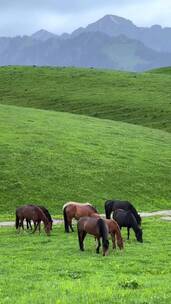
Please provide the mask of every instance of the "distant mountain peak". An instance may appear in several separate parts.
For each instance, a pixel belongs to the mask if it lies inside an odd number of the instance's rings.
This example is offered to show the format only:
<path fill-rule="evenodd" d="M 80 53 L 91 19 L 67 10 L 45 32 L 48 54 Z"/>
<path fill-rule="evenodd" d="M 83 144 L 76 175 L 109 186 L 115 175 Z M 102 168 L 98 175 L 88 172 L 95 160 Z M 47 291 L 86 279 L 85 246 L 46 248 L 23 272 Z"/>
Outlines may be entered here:
<path fill-rule="evenodd" d="M 56 35 L 46 30 L 42 29 L 40 29 L 40 30 L 34 33 L 33 33 L 31 37 L 34 39 L 42 41 L 45 41 L 51 38 L 54 38 Z"/>
<path fill-rule="evenodd" d="M 115 15 L 106 15 L 97 21 L 95 22 L 98 23 L 103 22 L 107 22 L 111 23 L 111 22 L 119 25 L 124 24 L 128 24 L 133 25 L 135 26 L 131 20 Z"/>

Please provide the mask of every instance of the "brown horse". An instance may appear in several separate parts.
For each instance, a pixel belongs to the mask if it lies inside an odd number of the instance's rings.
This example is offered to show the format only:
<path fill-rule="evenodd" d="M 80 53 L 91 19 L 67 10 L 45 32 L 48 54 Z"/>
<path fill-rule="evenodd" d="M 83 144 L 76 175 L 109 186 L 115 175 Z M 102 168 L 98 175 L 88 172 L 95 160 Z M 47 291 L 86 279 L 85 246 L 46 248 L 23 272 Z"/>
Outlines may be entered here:
<path fill-rule="evenodd" d="M 117 244 L 119 248 L 119 249 L 123 249 L 124 245 L 123 244 L 123 240 L 122 238 L 120 229 L 118 224 L 115 220 L 111 219 L 104 219 L 104 220 L 108 227 L 108 231 L 111 236 L 113 245 L 113 249 L 116 249 L 115 236 L 116 235 Z M 90 216 L 93 217 L 100 218 L 100 214 L 95 213 Z"/>
<path fill-rule="evenodd" d="M 32 205 L 25 205 L 16 209 L 16 229 L 18 229 L 18 227 L 20 232 L 20 226 L 21 227 L 22 227 L 24 231 L 24 227 L 23 223 L 24 219 L 31 220 L 33 220 L 34 226 L 33 234 L 37 229 L 39 226 L 39 233 L 40 231 L 40 222 L 43 221 L 44 225 L 45 233 L 46 231 L 47 235 L 50 235 L 51 224 L 43 212 L 39 207 Z"/>
<path fill-rule="evenodd" d="M 113 245 L 113 249 L 117 248 L 116 247 L 115 238 L 115 234 L 116 236 L 117 244 L 119 248 L 119 249 L 123 249 L 124 245 L 123 244 L 123 240 L 121 234 L 121 232 L 119 226 L 115 220 L 109 219 L 105 219 L 105 221 L 108 227 L 109 232 L 111 235 Z"/>
<path fill-rule="evenodd" d="M 52 231 L 52 226 L 53 222 L 52 218 L 47 208 L 43 207 L 45 206 L 35 205 L 30 204 L 28 205 L 35 206 L 36 206 L 40 208 L 43 212 L 49 221 L 50 223 L 51 229 Z M 30 220 L 26 218 L 27 229 L 29 229 L 29 226 L 32 231 L 32 229 L 31 220 Z M 39 224 L 40 226 L 40 223 Z"/>
<path fill-rule="evenodd" d="M 73 230 L 74 232 L 72 225 L 72 220 L 74 217 L 77 221 L 78 220 L 82 217 L 89 216 L 91 216 L 92 213 L 98 213 L 95 207 L 88 203 L 83 204 L 74 202 L 68 202 L 63 206 L 63 210 L 64 222 L 65 232 L 69 232 L 69 226 L 72 232 Z"/>
<path fill-rule="evenodd" d="M 85 237 L 87 233 L 93 235 L 94 235 L 98 242 L 98 246 L 96 248 L 96 253 L 99 253 L 99 249 L 101 245 L 100 239 L 102 238 L 102 240 L 103 256 L 104 256 L 108 254 L 109 243 L 108 238 L 108 227 L 105 221 L 105 220 L 102 219 L 97 217 L 81 217 L 78 221 L 77 225 L 78 233 L 79 246 L 81 251 L 84 251 L 84 246 L 83 242 Z"/>

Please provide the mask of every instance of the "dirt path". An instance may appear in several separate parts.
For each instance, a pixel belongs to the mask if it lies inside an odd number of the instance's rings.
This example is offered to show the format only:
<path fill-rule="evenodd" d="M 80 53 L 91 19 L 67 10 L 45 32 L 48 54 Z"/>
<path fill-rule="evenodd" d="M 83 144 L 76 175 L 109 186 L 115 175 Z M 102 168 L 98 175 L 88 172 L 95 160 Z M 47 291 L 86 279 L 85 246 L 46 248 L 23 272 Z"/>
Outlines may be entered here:
<path fill-rule="evenodd" d="M 142 217 L 143 218 L 155 216 L 160 216 L 162 220 L 171 221 L 171 210 L 162 210 L 162 211 L 146 212 L 140 212 L 140 214 Z M 15 225 L 15 222 L 13 221 L 7 221 L 3 222 L 4 221 L 0 222 L 0 227 L 4 227 L 13 226 Z M 63 220 L 59 219 L 53 219 L 54 224 L 62 224 L 63 222 Z M 104 214 L 101 216 L 104 217 Z"/>

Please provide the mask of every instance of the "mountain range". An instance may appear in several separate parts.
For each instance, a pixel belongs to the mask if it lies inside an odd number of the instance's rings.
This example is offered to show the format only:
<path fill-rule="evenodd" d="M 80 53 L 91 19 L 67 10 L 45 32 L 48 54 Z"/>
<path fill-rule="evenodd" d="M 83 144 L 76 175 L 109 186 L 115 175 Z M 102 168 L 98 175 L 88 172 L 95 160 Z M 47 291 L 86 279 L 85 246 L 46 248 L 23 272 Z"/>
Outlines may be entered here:
<path fill-rule="evenodd" d="M 107 15 L 84 28 L 82 27 L 72 32 L 71 34 L 65 33 L 59 36 L 42 29 L 30 36 L 19 36 L 11 38 L 5 37 L 0 37 L 0 66 L 9 65 L 67 66 L 91 67 L 123 70 L 132 71 L 142 71 L 163 66 L 167 66 L 171 65 L 171 28 L 163 28 L 159 25 L 154 25 L 150 27 L 138 27 L 129 20 L 113 15 Z"/>

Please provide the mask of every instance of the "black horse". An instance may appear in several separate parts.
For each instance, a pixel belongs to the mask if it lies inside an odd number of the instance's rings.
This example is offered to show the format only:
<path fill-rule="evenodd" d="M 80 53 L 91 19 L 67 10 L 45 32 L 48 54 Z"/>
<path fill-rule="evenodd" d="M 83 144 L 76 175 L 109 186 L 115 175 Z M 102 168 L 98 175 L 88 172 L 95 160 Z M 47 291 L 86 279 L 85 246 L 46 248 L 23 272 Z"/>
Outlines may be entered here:
<path fill-rule="evenodd" d="M 47 218 L 51 225 L 50 226 L 52 231 L 52 226 L 53 222 L 52 218 L 48 210 L 49 209 L 47 209 L 43 206 L 36 206 L 39 207 L 41 209 Z M 30 227 L 31 231 L 32 229 L 31 221 L 26 218 L 27 228 L 28 230 Z"/>
<path fill-rule="evenodd" d="M 130 228 L 132 228 L 134 230 L 137 241 L 138 241 L 142 243 L 143 242 L 142 233 L 142 229 L 140 228 L 134 215 L 131 211 L 127 211 L 122 209 L 118 209 L 113 212 L 113 218 L 118 224 L 121 230 L 122 227 L 127 227 L 127 238 L 129 241 L 130 232 Z"/>
<path fill-rule="evenodd" d="M 139 225 L 141 226 L 141 218 L 134 206 L 129 202 L 127 201 L 111 200 L 107 200 L 105 203 L 105 208 L 106 218 L 109 219 L 110 219 L 111 215 L 112 212 L 118 209 L 122 209 L 127 211 L 131 211 L 135 217 L 138 224 Z"/>

